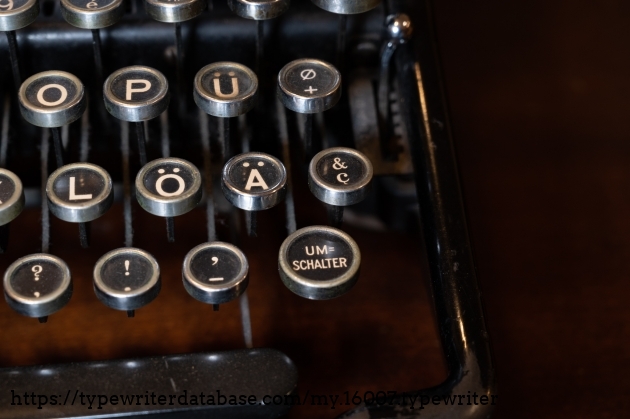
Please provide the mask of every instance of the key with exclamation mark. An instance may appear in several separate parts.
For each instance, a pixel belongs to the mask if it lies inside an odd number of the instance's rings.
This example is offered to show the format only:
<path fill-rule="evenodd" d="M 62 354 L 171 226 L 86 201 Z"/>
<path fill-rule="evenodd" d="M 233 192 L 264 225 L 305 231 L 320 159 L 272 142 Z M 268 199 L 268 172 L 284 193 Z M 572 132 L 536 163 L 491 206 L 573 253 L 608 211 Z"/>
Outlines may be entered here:
<path fill-rule="evenodd" d="M 130 275 L 129 268 L 129 264 L 130 264 L 129 260 L 125 260 L 125 267 L 126 273 L 125 271 L 125 276 L 129 276 Z"/>

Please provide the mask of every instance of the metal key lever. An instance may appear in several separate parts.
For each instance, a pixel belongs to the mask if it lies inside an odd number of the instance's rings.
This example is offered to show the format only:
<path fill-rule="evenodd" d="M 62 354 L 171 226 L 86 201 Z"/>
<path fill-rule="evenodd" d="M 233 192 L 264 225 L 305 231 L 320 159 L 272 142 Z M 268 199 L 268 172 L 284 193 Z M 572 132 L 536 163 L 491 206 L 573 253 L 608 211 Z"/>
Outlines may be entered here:
<path fill-rule="evenodd" d="M 137 359 L 105 361 L 0 369 L 0 419 L 21 419 L 115 417 L 153 419 L 161 418 L 196 419 L 209 417 L 232 418 L 278 418 L 290 410 L 290 404 L 276 404 L 262 401 L 264 396 L 285 396 L 294 393 L 297 385 L 297 372 L 294 364 L 287 356 L 273 349 L 256 349 L 223 352 L 162 356 Z M 220 406 L 219 393 L 228 400 L 233 394 L 239 401 L 243 395 L 247 401 L 253 396 L 256 400 L 255 404 L 231 405 L 226 402 Z M 36 396 L 34 406 L 30 396 L 35 390 L 39 396 L 46 395 L 48 400 L 46 404 Z M 195 395 L 199 404 L 203 392 L 205 405 L 190 405 L 191 397 Z M 124 396 L 135 398 L 132 404 L 123 402 Z M 94 401 L 90 410 L 87 395 Z M 209 396 L 213 396 L 214 404 L 208 404 Z M 29 405 L 24 404 L 27 392 Z"/>
<path fill-rule="evenodd" d="M 421 31 L 418 38 L 424 41 L 401 46 L 396 56 L 397 78 L 400 88 L 401 114 L 408 132 L 414 168 L 415 182 L 421 210 L 420 215 L 430 273 L 437 322 L 449 371 L 448 378 L 438 386 L 428 389 L 410 391 L 406 394 L 425 397 L 476 394 L 493 400 L 491 396 L 496 394 L 495 373 L 468 233 L 453 145 L 449 129 L 444 126 L 448 120 L 431 25 L 430 0 L 425 0 L 410 18 L 422 24 L 415 26 Z M 440 419 L 449 418 L 476 419 L 489 418 L 494 407 L 492 403 L 460 406 L 425 404 L 424 410 L 412 409 L 408 400 L 400 397 L 385 405 L 361 406 L 342 415 L 338 419 L 412 418 L 425 417 Z M 411 3 L 405 0 L 392 0 L 392 12 L 404 11 L 401 6 Z"/>

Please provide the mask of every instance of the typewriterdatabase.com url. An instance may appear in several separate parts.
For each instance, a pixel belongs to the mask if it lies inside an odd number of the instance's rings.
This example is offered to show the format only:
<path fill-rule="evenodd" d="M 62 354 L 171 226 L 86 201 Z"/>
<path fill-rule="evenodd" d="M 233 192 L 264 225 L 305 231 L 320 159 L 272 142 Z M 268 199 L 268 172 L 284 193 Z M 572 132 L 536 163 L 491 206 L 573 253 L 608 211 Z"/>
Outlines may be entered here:
<path fill-rule="evenodd" d="M 207 393 L 184 390 L 174 394 L 161 394 L 147 390 L 139 394 L 88 394 L 76 388 L 61 394 L 41 394 L 34 391 L 30 392 L 18 393 L 12 390 L 9 398 L 11 407 L 19 407 L 43 409 L 49 406 L 83 406 L 89 410 L 101 410 L 111 406 L 219 406 L 287 405 L 292 406 L 306 405 L 319 406 L 327 406 L 331 409 L 344 408 L 363 405 L 368 406 L 398 406 L 421 410 L 428 406 L 460 406 L 497 405 L 499 396 L 495 394 L 479 394 L 469 391 L 465 394 L 426 395 L 420 392 L 378 391 L 353 392 L 347 391 L 340 394 L 311 394 L 309 390 L 303 395 L 292 394 L 286 395 L 266 395 L 262 396 L 225 394 L 218 390 Z"/>

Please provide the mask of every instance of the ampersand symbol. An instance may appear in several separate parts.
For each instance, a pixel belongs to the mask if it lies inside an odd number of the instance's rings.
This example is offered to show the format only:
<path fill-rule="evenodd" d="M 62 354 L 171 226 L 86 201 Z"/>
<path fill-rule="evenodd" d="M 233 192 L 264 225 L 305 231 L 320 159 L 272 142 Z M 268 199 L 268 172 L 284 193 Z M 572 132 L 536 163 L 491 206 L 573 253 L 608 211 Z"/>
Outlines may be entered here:
<path fill-rule="evenodd" d="M 340 158 L 334 158 L 334 162 L 332 166 L 334 170 L 338 170 L 347 169 L 347 166 L 342 162 Z"/>

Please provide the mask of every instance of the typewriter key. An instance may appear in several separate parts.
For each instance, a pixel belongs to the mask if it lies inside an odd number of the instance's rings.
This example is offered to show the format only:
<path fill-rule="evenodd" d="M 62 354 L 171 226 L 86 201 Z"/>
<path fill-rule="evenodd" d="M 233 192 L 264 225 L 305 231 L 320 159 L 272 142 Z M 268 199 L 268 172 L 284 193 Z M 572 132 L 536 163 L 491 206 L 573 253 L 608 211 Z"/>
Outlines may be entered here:
<path fill-rule="evenodd" d="M 56 217 L 69 222 L 79 223 L 80 241 L 83 248 L 89 247 L 89 227 L 87 223 L 100 217 L 110 208 L 113 202 L 113 193 L 111 176 L 99 166 L 87 163 L 76 163 L 61 167 L 51 174 L 46 185 L 46 191 L 49 209 Z"/>
<path fill-rule="evenodd" d="M 374 8 L 380 4 L 382 0 L 311 0 L 315 5 L 329 12 L 346 15 L 351 14 L 357 14 L 366 12 Z"/>
<path fill-rule="evenodd" d="M 7 38 L 14 81 L 16 89 L 19 89 L 22 81 L 18 57 L 17 42 L 15 31 L 29 25 L 35 21 L 39 13 L 40 7 L 39 0 L 12 0 L 0 6 L 0 31 L 5 31 Z"/>
<path fill-rule="evenodd" d="M 299 230 L 287 237 L 280 248 L 278 263 L 280 276 L 284 284 L 294 293 L 305 298 L 316 300 L 325 300 L 341 296 L 352 288 L 358 279 L 361 257 L 359 249 L 355 241 L 347 234 L 340 230 L 334 228 L 321 226 L 311 226 Z"/>
<path fill-rule="evenodd" d="M 240 249 L 231 244 L 220 242 L 213 242 L 199 245 L 191 250 L 184 259 L 182 274 L 184 287 L 191 296 L 201 302 L 215 305 L 215 311 L 219 304 L 226 303 L 240 296 L 246 289 L 249 281 L 248 274 L 249 268 L 247 258 Z"/>
<path fill-rule="evenodd" d="M 128 312 L 129 317 L 133 317 L 134 311 L 152 302 L 159 294 L 161 287 L 160 269 L 156 259 L 149 253 L 140 249 L 127 247 L 114 250 L 107 253 L 98 260 L 93 270 L 94 290 L 97 298 L 104 304 L 111 308 Z"/>
<path fill-rule="evenodd" d="M 208 114 L 219 118 L 230 118 L 245 114 L 255 106 L 258 92 L 258 79 L 255 73 L 247 67 L 238 63 L 226 62 L 217 62 L 204 67 L 196 74 L 194 82 L 194 100 L 198 107 Z M 230 147 L 229 120 L 222 119 L 224 147 L 224 159 L 230 158 Z"/>
<path fill-rule="evenodd" d="M 147 13 L 153 19 L 161 22 L 174 23 L 186 21 L 194 18 L 201 14 L 206 7 L 207 3 L 205 0 L 145 0 L 144 6 Z"/>
<path fill-rule="evenodd" d="M 279 72 L 277 96 L 287 108 L 296 112 L 305 114 L 304 139 L 306 154 L 310 157 L 312 150 L 312 127 L 313 121 L 312 114 L 325 111 L 333 107 L 339 100 L 341 96 L 341 75 L 335 67 L 323 61 L 312 59 L 299 59 L 288 64 Z"/>
<path fill-rule="evenodd" d="M 256 20 L 264 20 L 273 19 L 288 11 L 290 4 L 290 0 L 228 0 L 228 5 L 231 10 L 239 16 L 244 18 Z"/>
<path fill-rule="evenodd" d="M 98 29 L 110 26 L 118 22 L 124 14 L 123 0 L 61 0 L 61 13 L 65 20 L 70 24 L 76 27 L 86 29 Z"/>
<path fill-rule="evenodd" d="M 145 165 L 147 161 L 144 126 L 143 121 L 150 120 L 158 116 L 168 108 L 170 98 L 168 82 L 162 73 L 149 67 L 141 66 L 133 66 L 120 69 L 110 75 L 105 82 L 103 91 L 105 107 L 114 117 L 125 121 L 136 122 L 136 128 L 141 164 Z"/>
<path fill-rule="evenodd" d="M 185 160 L 176 158 L 163 158 L 150 162 L 141 169 L 136 178 L 135 185 L 137 199 L 141 207 L 151 214 L 167 218 L 167 230 L 169 241 L 174 241 L 172 217 L 182 215 L 194 209 L 201 200 L 202 195 L 201 182 L 201 175 L 198 169 L 192 164 Z"/>
<path fill-rule="evenodd" d="M 366 156 L 354 149 L 338 147 L 325 150 L 317 154 L 310 162 L 308 176 L 309 188 L 316 197 L 328 205 L 331 223 L 334 226 L 340 225 L 343 218 L 343 207 L 355 204 L 363 200 L 369 191 L 373 174 L 372 164 Z"/>
<path fill-rule="evenodd" d="M 4 253 L 7 249 L 9 236 L 9 223 L 17 217 L 23 210 L 25 202 L 23 187 L 20 179 L 15 174 L 8 170 L 0 168 L 0 253 Z"/>
<path fill-rule="evenodd" d="M 67 304 L 72 295 L 72 284 L 70 271 L 66 263 L 58 257 L 41 253 L 20 258 L 11 264 L 5 273 L 3 282 L 4 286 L 5 298 L 10 307 L 22 315 L 40 318 L 40 322 L 45 322 L 47 317 L 59 310 Z"/>
<path fill-rule="evenodd" d="M 286 195 L 287 179 L 287 172 L 281 161 L 274 157 L 264 153 L 252 152 L 238 155 L 229 160 L 224 167 L 222 173 L 222 189 L 227 200 L 237 207 L 246 211 L 248 232 L 251 236 L 255 236 L 256 226 L 256 217 L 254 211 L 269 209 L 283 201 Z"/>
<path fill-rule="evenodd" d="M 80 80 L 72 74 L 61 71 L 46 71 L 34 75 L 28 78 L 20 87 L 18 95 L 21 115 L 30 123 L 36 126 L 51 128 L 57 165 L 59 167 L 63 166 L 63 153 L 60 128 L 80 118 L 85 111 L 86 103 L 84 87 Z"/>

